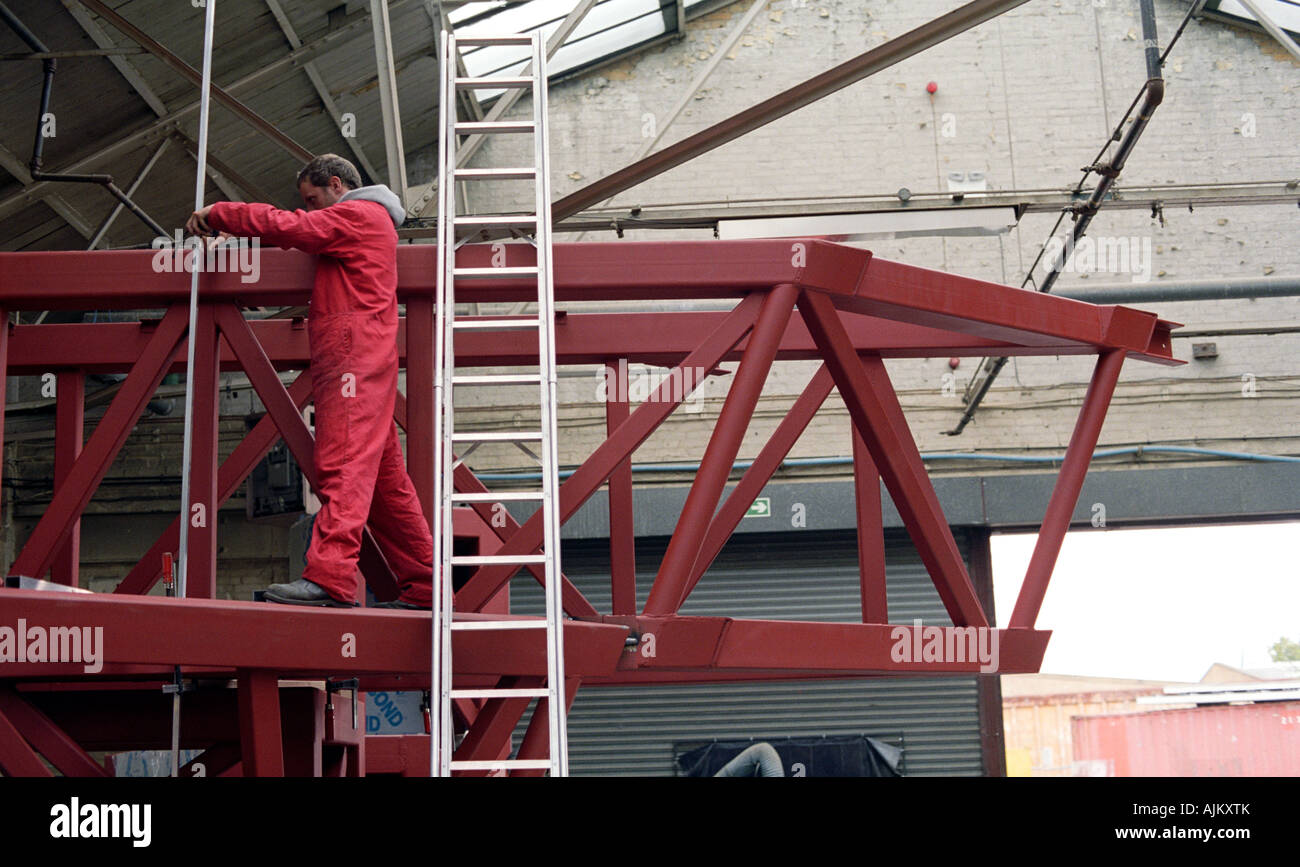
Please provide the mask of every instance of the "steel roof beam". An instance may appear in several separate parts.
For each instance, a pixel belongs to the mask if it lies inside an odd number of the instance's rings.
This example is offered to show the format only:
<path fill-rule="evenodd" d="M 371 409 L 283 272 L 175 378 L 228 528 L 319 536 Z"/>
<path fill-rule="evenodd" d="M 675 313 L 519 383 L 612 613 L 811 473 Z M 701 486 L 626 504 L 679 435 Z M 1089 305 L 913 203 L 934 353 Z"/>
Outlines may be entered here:
<path fill-rule="evenodd" d="M 582 188 L 555 202 L 552 211 L 552 220 L 557 222 L 763 126 L 1014 8 L 1024 4 L 1028 0 L 974 0 L 957 9 L 891 40 L 825 72 Z"/>

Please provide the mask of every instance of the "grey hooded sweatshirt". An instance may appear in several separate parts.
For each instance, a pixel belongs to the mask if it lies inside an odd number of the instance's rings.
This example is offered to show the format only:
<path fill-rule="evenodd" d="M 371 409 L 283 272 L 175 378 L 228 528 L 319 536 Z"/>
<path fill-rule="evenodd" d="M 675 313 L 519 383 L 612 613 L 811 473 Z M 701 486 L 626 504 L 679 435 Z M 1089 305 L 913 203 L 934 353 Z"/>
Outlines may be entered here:
<path fill-rule="evenodd" d="M 342 196 L 339 201 L 360 200 L 372 201 L 383 205 L 390 215 L 395 227 L 400 227 L 406 218 L 406 213 L 398 196 L 384 184 L 365 186 L 349 191 Z"/>

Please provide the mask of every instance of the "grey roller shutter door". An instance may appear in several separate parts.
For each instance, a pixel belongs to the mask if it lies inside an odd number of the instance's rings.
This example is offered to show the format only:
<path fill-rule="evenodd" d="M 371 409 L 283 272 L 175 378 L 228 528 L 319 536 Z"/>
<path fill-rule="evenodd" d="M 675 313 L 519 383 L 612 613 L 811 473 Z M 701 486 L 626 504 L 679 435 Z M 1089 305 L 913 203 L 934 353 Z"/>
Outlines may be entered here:
<path fill-rule="evenodd" d="M 582 687 L 568 719 L 572 775 L 674 775 L 674 744 L 736 738 L 866 734 L 905 747 L 904 772 L 908 775 L 980 775 L 983 771 L 975 678 L 858 679 L 623 687 Z M 806 532 L 734 537 L 683 607 L 681 614 L 856 623 L 860 618 L 856 544 L 853 532 Z M 936 625 L 950 624 L 934 586 L 905 534 L 886 536 L 886 558 L 891 622 L 910 624 L 915 617 Z M 563 570 L 599 611 L 610 611 L 607 543 L 564 543 Z M 664 549 L 664 539 L 638 539 L 638 607 L 643 604 Z M 543 612 L 539 587 L 530 579 L 512 580 L 512 611 L 531 614 Z M 957 542 L 964 558 L 968 555 L 965 536 L 957 531 Z"/>

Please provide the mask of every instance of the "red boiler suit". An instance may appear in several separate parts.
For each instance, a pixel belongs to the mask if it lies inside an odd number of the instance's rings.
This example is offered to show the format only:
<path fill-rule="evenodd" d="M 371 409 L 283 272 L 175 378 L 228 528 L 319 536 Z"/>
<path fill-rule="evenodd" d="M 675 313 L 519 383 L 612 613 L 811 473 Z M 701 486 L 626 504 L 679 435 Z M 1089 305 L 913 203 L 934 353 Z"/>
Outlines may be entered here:
<path fill-rule="evenodd" d="M 315 409 L 315 463 L 321 507 L 315 520 L 303 578 L 316 583 L 337 600 L 350 603 L 357 597 L 359 549 L 366 524 L 402 588 L 401 599 L 427 607 L 432 599 L 432 536 L 404 462 L 393 413 L 398 378 L 395 222 L 383 205 L 375 201 L 347 200 L 316 211 L 283 211 L 267 205 L 223 202 L 213 205 L 206 222 L 213 228 L 246 237 L 259 237 L 264 245 L 295 248 L 319 256 L 308 317 L 308 328 Z"/>

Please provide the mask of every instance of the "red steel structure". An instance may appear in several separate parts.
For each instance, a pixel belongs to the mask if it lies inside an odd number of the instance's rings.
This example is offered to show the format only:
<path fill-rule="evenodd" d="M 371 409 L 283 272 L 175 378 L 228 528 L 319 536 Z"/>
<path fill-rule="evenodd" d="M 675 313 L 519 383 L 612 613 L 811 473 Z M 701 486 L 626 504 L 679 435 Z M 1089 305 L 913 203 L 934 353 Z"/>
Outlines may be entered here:
<path fill-rule="evenodd" d="M 1170 324 L 1151 313 L 1054 297 L 880 259 L 861 249 L 807 238 L 783 240 L 555 245 L 556 302 L 735 299 L 734 308 L 715 312 L 560 313 L 556 325 L 558 364 L 617 366 L 622 360 L 672 367 L 677 373 L 635 410 L 616 389 L 607 398 L 607 436 L 560 487 L 561 519 L 568 519 L 603 485 L 609 488 L 612 611 L 600 612 L 566 579 L 564 587 L 567 700 L 583 685 L 975 673 L 980 662 L 900 662 L 890 657 L 899 626 L 888 624 L 878 481 L 883 480 L 956 628 L 989 626 L 886 372 L 884 358 L 1095 354 L 1098 359 L 1010 624 L 999 630 L 1001 672 L 1037 672 L 1050 634 L 1034 624 L 1125 357 L 1171 365 Z M 205 772 L 252 775 L 428 772 L 428 737 L 367 738 L 355 728 L 351 703 L 318 686 L 322 679 L 358 678 L 360 689 L 427 688 L 430 653 L 428 616 L 380 609 L 326 610 L 215 600 L 217 520 L 188 527 L 188 599 L 144 596 L 160 580 L 163 554 L 178 548 L 177 518 L 109 595 L 0 588 L 0 624 L 41 629 L 102 625 L 102 668 L 52 660 L 0 663 L 0 768 L 7 774 L 49 774 L 40 756 L 64 774 L 104 774 L 90 751 L 169 746 L 170 716 L 158 690 L 176 671 L 204 687 L 185 694 L 181 746 L 204 750 Z M 76 587 L 80 516 L 164 375 L 185 368 L 189 275 L 154 271 L 152 251 L 0 253 L 0 310 L 162 309 L 162 318 L 142 322 L 18 325 L 0 331 L 0 376 L 57 373 L 56 463 L 53 498 L 8 572 Z M 852 416 L 862 596 L 862 622 L 831 623 L 682 616 L 677 612 L 834 386 Z M 309 297 L 315 261 L 300 252 L 262 250 L 259 280 L 244 284 L 239 273 L 203 274 L 195 351 L 192 501 L 212 517 L 281 436 L 311 479 L 313 440 L 299 413 L 311 394 L 306 328 L 300 319 L 245 320 L 241 307 L 302 305 Z M 644 608 L 636 610 L 631 457 L 697 383 L 692 371 L 714 371 L 725 361 L 738 365 Z M 407 306 L 398 342 L 408 381 L 394 414 L 407 435 L 408 464 L 426 512 L 431 513 L 435 259 L 431 245 L 399 248 L 399 300 Z M 538 630 L 470 630 L 455 633 L 458 685 L 537 686 L 545 672 L 544 638 Z M 823 362 L 725 501 L 721 498 L 771 365 L 793 359 Z M 459 701 L 456 718 L 467 733 L 456 758 L 505 758 L 528 699 Z M 219 371 L 244 371 L 268 412 L 223 462 L 217 452 Z M 495 527 L 491 502 L 458 511 L 458 535 L 476 539 L 480 553 L 528 553 L 541 543 L 540 517 Z M 467 331 L 457 342 L 458 365 L 482 367 L 525 365 L 537 352 L 515 333 Z M 504 610 L 508 580 L 519 567 L 483 566 L 456 593 L 457 618 Z M 82 443 L 82 378 L 93 371 L 128 373 L 90 438 Z M 507 278 L 458 286 L 457 299 L 474 302 L 527 301 L 535 287 Z M 359 570 L 379 600 L 394 598 L 397 586 L 377 547 L 367 537 Z M 533 247 L 510 244 L 503 264 L 486 245 L 465 246 L 457 256 L 466 267 L 531 265 Z M 529 725 L 518 757 L 538 757 L 546 750 L 545 712 Z M 463 463 L 453 480 L 459 492 L 487 490 Z M 286 388 L 277 372 L 302 371 Z M 654 655 L 637 651 L 653 635 Z"/>

